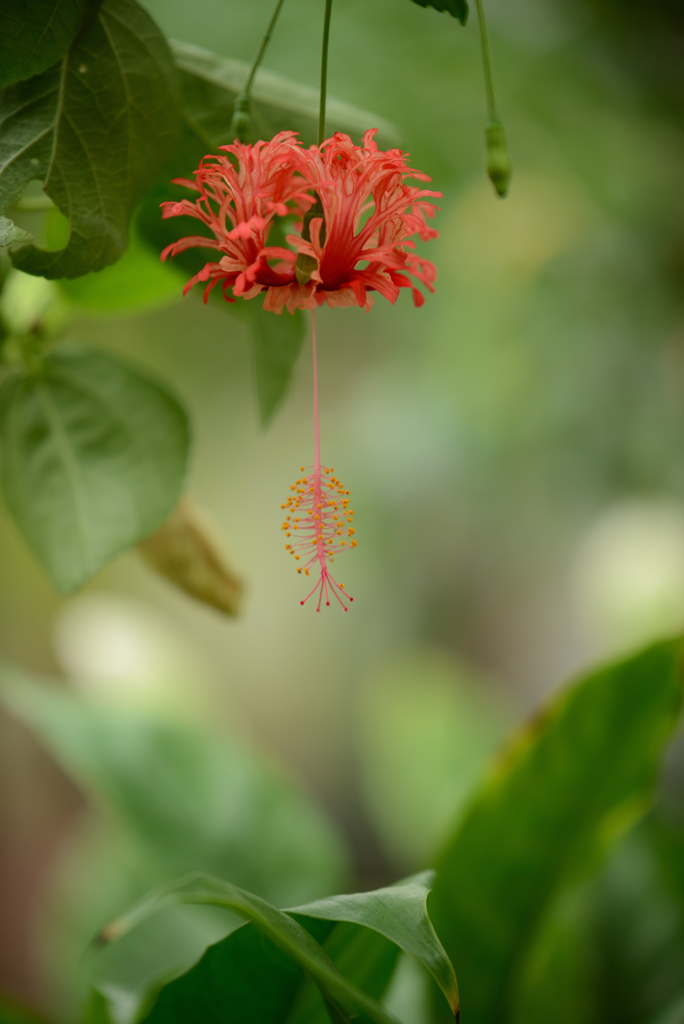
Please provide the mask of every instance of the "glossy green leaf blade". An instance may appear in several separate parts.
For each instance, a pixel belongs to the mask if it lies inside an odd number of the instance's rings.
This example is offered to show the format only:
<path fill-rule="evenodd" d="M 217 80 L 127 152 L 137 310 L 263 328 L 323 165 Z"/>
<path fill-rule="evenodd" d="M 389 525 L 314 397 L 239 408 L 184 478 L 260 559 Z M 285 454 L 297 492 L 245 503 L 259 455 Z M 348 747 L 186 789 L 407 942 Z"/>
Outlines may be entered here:
<path fill-rule="evenodd" d="M 34 77 L 0 92 L 0 212 L 15 204 L 28 180 L 42 179 L 45 191 L 69 221 L 71 232 L 66 246 L 58 251 L 44 250 L 11 238 L 19 247 L 11 253 L 14 265 L 26 272 L 53 278 L 78 276 L 114 263 L 127 247 L 128 223 L 134 205 L 155 179 L 175 146 L 178 122 L 173 63 L 166 42 L 152 20 L 134 0 L 106 0 L 95 20 L 60 62 Z"/>
<path fill-rule="evenodd" d="M 547 1024 L 550 1020 L 557 1024 L 606 1024 L 597 1004 L 595 972 L 595 952 L 593 939 L 587 918 L 587 907 L 592 897 L 592 884 L 586 881 L 563 888 L 542 920 L 516 980 L 511 1010 L 507 1020 L 512 1024 Z"/>
<path fill-rule="evenodd" d="M 325 938 L 319 936 L 319 941 L 339 972 L 374 999 L 380 1000 L 385 993 L 394 971 L 399 955 L 399 947 L 379 933 L 361 925 L 342 922 L 334 925 Z M 330 1017 L 330 1007 L 322 997 L 320 991 L 313 983 L 306 979 L 300 987 L 286 1020 L 286 1024 L 328 1024 Z M 310 932 L 323 922 L 312 918 L 294 914 L 297 920 Z"/>
<path fill-rule="evenodd" d="M 161 387 L 112 355 L 86 350 L 62 350 L 48 357 L 39 371 L 12 376 L 0 391 L 0 437 L 2 441 L 2 483 L 8 506 L 26 539 L 59 591 L 69 594 L 81 586 L 107 562 L 156 529 L 165 520 L 179 498 L 186 474 L 189 449 L 189 429 L 186 415 L 177 400 Z"/>
<path fill-rule="evenodd" d="M 160 888 L 102 930 L 98 941 L 104 943 L 113 941 L 164 907 L 187 903 L 224 907 L 247 919 L 259 933 L 310 977 L 334 1008 L 337 1020 L 348 1022 L 352 1018 L 379 1024 L 397 1024 L 395 1020 L 378 1003 L 341 975 L 313 935 L 286 912 L 277 909 L 262 899 L 222 880 L 196 875 Z M 244 990 L 246 973 L 251 978 L 246 1011 L 234 1002 L 236 992 L 234 987 L 223 991 L 223 1003 L 214 1002 L 215 986 L 211 1001 L 216 1021 L 225 1020 L 230 1012 L 243 1024 L 253 1020 L 255 1024 L 263 1024 L 263 1017 L 247 1015 L 260 1010 L 262 1000 L 277 979 L 272 953 L 268 946 L 253 950 L 240 971 L 227 974 L 225 969 L 235 951 L 235 944 L 241 956 L 244 930 L 240 928 L 213 949 L 212 957 L 205 956 L 183 979 L 191 977 L 198 993 L 209 985 L 206 972 L 222 980 L 237 974 L 237 982 Z M 156 1018 L 154 1009 L 147 1020 L 156 1022 L 178 1019 L 165 1014 Z M 279 995 L 281 1020 L 289 1006 Z M 217 950 L 225 951 L 230 946 L 226 960 Z M 163 988 L 157 1005 L 162 1006 Z M 217 954 L 220 958 L 217 964 L 212 961 Z"/>
<path fill-rule="evenodd" d="M 301 970 L 295 962 L 253 926 L 243 925 L 221 942 L 209 947 L 199 961 L 189 972 L 163 986 L 150 1012 L 139 1019 L 149 1024 L 222 1024 L 233 1018 L 241 1024 L 283 1024 L 287 1008 L 295 997 L 302 980 Z"/>
<path fill-rule="evenodd" d="M 459 1007 L 458 987 L 452 965 L 434 929 L 427 910 L 427 901 L 433 878 L 433 872 L 423 872 L 396 885 L 364 893 L 329 897 L 296 909 L 293 913 L 329 920 L 359 924 L 378 932 L 421 963 L 433 977 L 446 997 L 454 1015 L 458 1017 Z"/>
<path fill-rule="evenodd" d="M 4 0 L 2 11 L 2 31 L 0 35 L 0 89 L 12 83 L 38 74 L 63 57 L 83 25 L 84 19 L 95 14 L 103 0 L 29 0 Z"/>
<path fill-rule="evenodd" d="M 599 962 L 598 1002 L 602 1024 L 651 1024 L 684 1006 L 684 829 L 680 823 L 668 819 L 662 812 L 650 816 L 621 843 L 595 887 L 592 908 Z"/>
<path fill-rule="evenodd" d="M 439 12 L 445 12 L 450 14 L 465 26 L 468 17 L 469 9 L 467 0 L 413 0 L 413 2 L 425 8 L 431 7 Z"/>
<path fill-rule="evenodd" d="M 518 977 L 536 932 L 562 883 L 599 855 L 643 812 L 648 802 L 662 750 L 678 719 L 682 696 L 681 666 L 682 643 L 663 642 L 629 659 L 599 671 L 562 693 L 512 744 L 496 764 L 439 860 L 437 881 L 429 904 L 435 927 L 461 980 L 463 1004 L 470 1024 L 494 1024 L 507 1019 Z"/>

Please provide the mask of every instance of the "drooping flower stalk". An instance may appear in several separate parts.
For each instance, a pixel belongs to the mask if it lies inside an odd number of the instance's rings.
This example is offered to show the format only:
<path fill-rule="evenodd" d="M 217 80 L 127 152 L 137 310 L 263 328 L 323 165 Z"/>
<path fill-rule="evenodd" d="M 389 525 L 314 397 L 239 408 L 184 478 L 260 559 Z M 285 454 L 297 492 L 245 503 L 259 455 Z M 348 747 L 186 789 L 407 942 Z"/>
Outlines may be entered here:
<path fill-rule="evenodd" d="M 335 580 L 329 568 L 336 554 L 357 546 L 353 524 L 354 511 L 350 507 L 349 492 L 334 474 L 334 468 L 321 466 L 315 314 L 312 309 L 313 398 L 314 416 L 314 460 L 313 471 L 297 480 L 290 488 L 293 493 L 280 507 L 286 511 L 282 529 L 288 538 L 295 537 L 285 545 L 287 551 L 298 562 L 305 559 L 302 565 L 297 567 L 297 572 L 306 576 L 318 572 L 317 582 L 300 604 L 304 605 L 314 595 L 318 595 L 316 611 L 320 611 L 324 598 L 326 605 L 330 606 L 330 597 L 334 596 L 345 611 L 353 598 L 346 593 L 344 585 Z M 306 472 L 304 465 L 299 470 Z"/>
<path fill-rule="evenodd" d="M 241 143 L 247 142 L 250 122 L 253 81 L 264 55 L 279 16 L 284 0 L 278 0 L 270 22 L 252 63 L 248 77 L 241 92 L 235 99 L 229 137 L 238 139 Z"/>

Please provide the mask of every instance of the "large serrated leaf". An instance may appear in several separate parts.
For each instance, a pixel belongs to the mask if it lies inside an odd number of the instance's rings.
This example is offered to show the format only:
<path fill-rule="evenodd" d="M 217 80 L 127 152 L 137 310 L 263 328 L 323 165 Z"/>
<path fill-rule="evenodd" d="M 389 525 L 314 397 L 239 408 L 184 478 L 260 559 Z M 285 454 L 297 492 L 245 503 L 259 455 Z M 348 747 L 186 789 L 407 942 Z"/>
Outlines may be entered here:
<path fill-rule="evenodd" d="M 2 11 L 2 31 L 0 35 L 0 88 L 40 73 L 61 58 L 70 47 L 79 31 L 87 27 L 88 20 L 96 15 L 103 0 L 22 0 L 4 0 Z"/>
<path fill-rule="evenodd" d="M 465 26 L 468 17 L 469 9 L 467 0 L 413 0 L 413 2 L 425 8 L 431 7 L 437 11 L 449 13 L 463 25 Z"/>
<path fill-rule="evenodd" d="M 129 221 L 133 206 L 157 176 L 176 144 L 178 120 L 173 63 L 165 40 L 146 12 L 133 0 L 106 0 L 92 26 L 79 37 L 62 60 L 30 79 L 11 86 L 0 93 L 0 211 L 5 211 L 20 198 L 24 186 L 32 179 L 43 180 L 46 193 L 70 222 L 70 236 L 65 248 L 52 252 L 27 244 L 24 237 L 5 232 L 5 242 L 19 245 L 11 254 L 14 265 L 23 271 L 52 278 L 75 277 L 110 265 L 126 250 Z"/>
<path fill-rule="evenodd" d="M 69 594 L 81 586 L 107 562 L 159 527 L 174 507 L 180 495 L 186 472 L 189 447 L 189 429 L 185 412 L 170 394 L 123 362 L 102 352 L 84 350 L 62 350 L 48 357 L 36 372 L 17 374 L 7 380 L 0 394 L 0 437 L 2 441 L 2 483 L 7 503 L 23 534 L 59 591 Z"/>
<path fill-rule="evenodd" d="M 662 751 L 678 720 L 682 698 L 682 641 L 660 643 L 629 659 L 596 672 L 564 692 L 516 738 L 495 765 L 439 859 L 437 880 L 430 905 L 435 927 L 461 979 L 463 1006 L 470 1024 L 497 1024 L 511 1019 L 519 979 L 538 932 L 562 886 L 594 865 L 648 806 Z"/>

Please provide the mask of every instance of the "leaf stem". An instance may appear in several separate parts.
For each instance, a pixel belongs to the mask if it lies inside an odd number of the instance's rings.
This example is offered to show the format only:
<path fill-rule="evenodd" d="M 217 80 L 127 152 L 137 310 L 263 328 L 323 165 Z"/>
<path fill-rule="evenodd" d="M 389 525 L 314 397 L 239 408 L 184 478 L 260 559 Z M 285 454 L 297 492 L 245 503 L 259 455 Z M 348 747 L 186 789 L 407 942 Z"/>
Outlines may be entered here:
<path fill-rule="evenodd" d="M 332 0 L 326 0 L 323 31 L 321 65 L 320 90 L 319 112 L 318 135 L 318 145 L 320 146 L 325 138 L 326 103 L 327 87 L 327 76 L 328 56 L 329 36 L 332 5 Z"/>
<path fill-rule="evenodd" d="M 498 116 L 496 110 L 495 96 L 493 80 L 492 60 L 491 49 L 482 0 L 475 0 L 479 25 L 481 41 L 486 94 L 488 111 L 490 121 L 498 121 Z"/>

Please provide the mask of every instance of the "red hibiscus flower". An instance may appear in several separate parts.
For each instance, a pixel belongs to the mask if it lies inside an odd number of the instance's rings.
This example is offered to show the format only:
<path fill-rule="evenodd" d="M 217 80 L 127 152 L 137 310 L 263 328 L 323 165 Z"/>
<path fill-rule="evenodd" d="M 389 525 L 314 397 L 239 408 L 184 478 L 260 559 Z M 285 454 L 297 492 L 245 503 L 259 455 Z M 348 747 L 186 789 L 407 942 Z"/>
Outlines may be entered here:
<path fill-rule="evenodd" d="M 229 155 L 205 156 L 192 180 L 174 180 L 199 193 L 197 200 L 162 203 L 164 218 L 188 214 L 203 222 L 215 237 L 188 236 L 169 246 L 162 252 L 162 259 L 194 247 L 214 248 L 221 254 L 218 262 L 209 262 L 185 287 L 184 294 L 197 282 L 207 282 L 204 298 L 220 280 L 226 300 L 250 299 L 265 291 L 264 308 L 280 314 L 284 307 L 314 309 L 326 301 L 330 306 L 355 305 L 370 309 L 374 290 L 395 303 L 401 288 L 411 287 L 415 304 L 422 305 L 424 300 L 416 281 L 432 291 L 436 273 L 434 265 L 414 254 L 413 234 L 427 241 L 438 234 L 425 223 L 436 208 L 427 198 L 442 195 L 407 183 L 407 179 L 430 181 L 425 175 L 408 167 L 407 155 L 396 149 L 385 152 L 377 149 L 373 130 L 365 132 L 362 146 L 355 146 L 349 137 L 339 132 L 318 147 L 304 148 L 293 132 L 281 132 L 271 140 L 248 145 L 237 142 L 219 148 Z M 268 232 L 277 217 L 292 217 L 302 234 L 288 234 L 287 241 L 293 249 L 267 245 Z"/>

